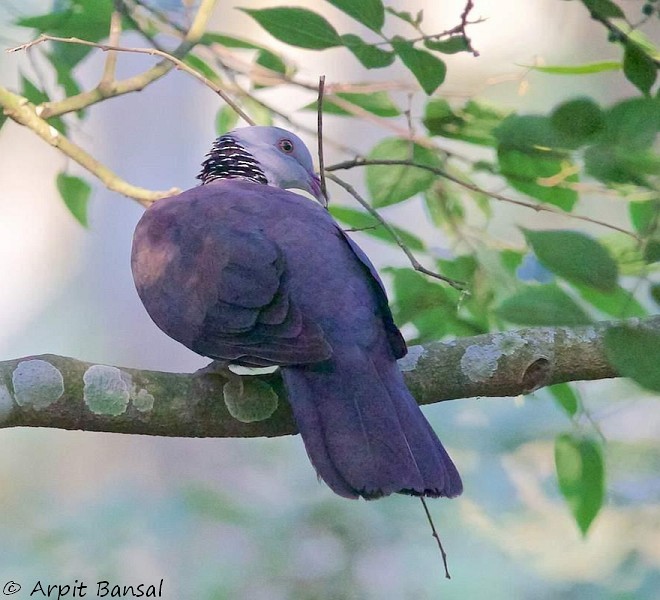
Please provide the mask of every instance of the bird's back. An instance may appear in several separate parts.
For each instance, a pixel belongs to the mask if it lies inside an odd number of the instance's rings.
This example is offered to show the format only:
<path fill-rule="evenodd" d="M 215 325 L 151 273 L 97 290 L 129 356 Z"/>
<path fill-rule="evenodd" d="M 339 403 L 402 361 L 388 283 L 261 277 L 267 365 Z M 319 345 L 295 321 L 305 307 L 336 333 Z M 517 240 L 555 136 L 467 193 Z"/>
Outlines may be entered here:
<path fill-rule="evenodd" d="M 393 322 L 380 282 L 375 280 L 363 258 L 358 258 L 339 227 L 323 208 L 301 196 L 281 189 L 238 180 L 221 180 L 159 201 L 144 214 L 135 232 L 132 264 L 138 292 L 154 309 L 177 313 L 181 331 L 166 331 L 169 335 L 188 346 L 193 344 L 205 315 L 216 299 L 214 287 L 220 273 L 232 259 L 246 265 L 280 262 L 281 276 L 277 282 L 255 281 L 253 294 L 261 293 L 260 287 L 277 284 L 302 314 L 321 328 L 329 344 L 349 338 L 367 349 L 375 343 L 396 344 L 395 354 L 401 355 L 405 346 Z M 162 327 L 161 322 L 174 320 L 166 317 L 155 321 Z M 255 270 L 254 277 L 268 276 Z"/>
<path fill-rule="evenodd" d="M 395 359 L 405 354 L 405 344 L 392 319 L 384 289 L 371 263 L 357 246 L 347 238 L 324 209 L 301 196 L 276 188 L 246 181 L 221 180 L 160 201 L 146 212 L 135 230 L 132 263 L 136 287 L 151 317 L 167 334 L 202 355 L 248 365 L 281 365 L 289 399 L 310 459 L 319 474 L 336 493 L 348 497 L 375 498 L 395 492 L 452 497 L 462 492 L 459 474 L 406 387 Z"/>

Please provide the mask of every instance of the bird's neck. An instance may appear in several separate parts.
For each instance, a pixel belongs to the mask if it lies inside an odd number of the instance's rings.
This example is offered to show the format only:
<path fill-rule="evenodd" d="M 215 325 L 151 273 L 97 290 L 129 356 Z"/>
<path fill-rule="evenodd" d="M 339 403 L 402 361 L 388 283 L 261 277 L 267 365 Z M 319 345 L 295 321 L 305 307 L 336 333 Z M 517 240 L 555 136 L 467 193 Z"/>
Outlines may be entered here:
<path fill-rule="evenodd" d="M 210 152 L 206 155 L 206 159 L 202 164 L 202 170 L 197 177 L 204 185 L 219 179 L 240 179 L 268 185 L 267 177 L 258 162 L 246 149 L 231 136 L 226 135 L 218 138 L 214 143 Z"/>

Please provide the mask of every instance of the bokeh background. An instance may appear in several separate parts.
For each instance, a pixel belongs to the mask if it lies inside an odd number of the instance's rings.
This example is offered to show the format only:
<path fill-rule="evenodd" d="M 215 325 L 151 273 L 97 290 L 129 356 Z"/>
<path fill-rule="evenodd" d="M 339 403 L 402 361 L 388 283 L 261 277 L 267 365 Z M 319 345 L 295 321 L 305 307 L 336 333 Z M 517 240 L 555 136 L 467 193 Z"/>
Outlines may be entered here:
<path fill-rule="evenodd" d="M 608 502 L 584 540 L 556 488 L 552 451 L 554 435 L 566 428 L 566 419 L 543 391 L 522 399 L 465 399 L 423 409 L 462 470 L 467 491 L 459 500 L 430 502 L 448 553 L 453 580 L 444 581 L 440 559 L 418 500 L 397 496 L 371 503 L 339 499 L 317 481 L 298 436 L 268 440 L 176 439 L 39 429 L 0 430 L 0 586 L 12 579 L 25 588 L 14 597 L 25 597 L 37 581 L 53 583 L 106 580 L 124 584 L 164 581 L 164 597 L 169 599 L 456 598 L 652 599 L 660 597 L 660 413 L 655 400 L 627 381 L 578 383 L 584 402 L 607 439 Z M 143 208 L 96 183 L 90 207 L 90 228 L 85 230 L 69 215 L 53 182 L 58 171 L 81 172 L 30 132 L 9 121 L 0 132 L 0 355 L 4 359 L 49 352 L 107 364 L 187 372 L 207 362 L 162 335 L 146 315 L 133 288 L 129 265 L 132 232 Z M 561 79 L 528 71 L 523 67 L 541 59 L 550 64 L 572 64 L 620 57 L 579 3 L 556 0 L 476 2 L 475 15 L 487 19 L 470 30 L 480 57 L 447 56 L 448 76 L 439 93 L 451 100 L 477 95 L 512 110 L 548 112 L 556 103 L 587 92 L 605 105 L 635 93 L 619 73 Z M 127 180 L 150 189 L 192 188 L 201 161 L 213 138 L 218 98 L 185 74 L 175 71 L 146 90 L 93 106 L 74 139 Z M 219 3 L 212 28 L 257 40 L 290 55 L 311 80 L 324 73 L 330 82 L 411 77 L 398 68 L 368 74 L 344 49 L 308 53 L 278 44 L 237 8 L 277 5 L 273 0 L 237 0 Z M 52 5 L 44 0 L 4 0 L 0 6 L 0 45 L 5 48 L 28 40 L 31 32 L 10 25 L 17 16 L 47 12 Z M 412 12 L 424 8 L 427 29 L 440 31 L 456 25 L 463 1 L 398 0 L 391 5 Z M 325 124 L 330 136 L 367 152 L 385 133 L 374 125 L 329 116 Z M 438 231 L 427 224 L 421 203 L 413 201 L 387 209 L 384 215 L 423 236 L 432 247 L 447 248 Z M 25 55 L 0 52 L 0 83 L 17 88 L 21 71 L 34 74 L 35 62 Z M 539 216 L 499 206 L 495 225 L 505 237 Z M 378 267 L 406 264 L 404 258 L 388 246 L 357 236 Z M 285 111 L 312 101 L 314 94 L 273 88 L 267 98 Z M 104 56 L 94 51 L 78 68 L 81 81 L 91 88 L 100 78 Z M 121 55 L 118 77 L 139 73 L 154 62 L 147 56 Z M 331 18 L 339 30 L 355 26 L 322 0 L 296 0 Z M 622 206 L 598 203 L 598 217 L 615 221 L 623 216 Z M 186 7 L 170 0 L 158 3 L 185 21 Z M 358 189 L 363 188 L 362 172 L 349 175 Z M 350 202 L 338 189 L 331 190 L 335 202 Z M 298 118 L 312 126 L 316 115 L 299 113 Z M 142 43 L 130 33 L 122 41 L 127 45 Z M 328 161 L 341 158 L 328 147 Z"/>

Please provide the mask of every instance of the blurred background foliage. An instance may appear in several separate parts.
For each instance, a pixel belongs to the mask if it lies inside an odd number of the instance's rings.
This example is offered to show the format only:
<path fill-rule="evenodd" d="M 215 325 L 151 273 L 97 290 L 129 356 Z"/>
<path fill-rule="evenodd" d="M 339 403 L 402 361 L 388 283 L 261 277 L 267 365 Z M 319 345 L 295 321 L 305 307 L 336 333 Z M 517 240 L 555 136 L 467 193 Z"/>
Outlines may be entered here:
<path fill-rule="evenodd" d="M 335 169 L 380 210 L 425 267 L 467 284 L 470 295 L 413 271 L 388 234 L 341 189 L 331 185 L 332 213 L 354 233 L 388 280 L 396 319 L 412 344 L 524 325 L 579 325 L 606 318 L 642 317 L 658 311 L 659 197 L 658 3 L 649 1 L 538 0 L 534 2 L 396 1 L 299 0 L 295 9 L 264 0 L 219 3 L 199 44 L 181 55 L 185 63 L 229 91 L 256 122 L 294 128 L 313 141 L 316 79 L 325 72 L 329 86 L 325 102 L 326 166 L 355 158 L 406 163 Z M 341 500 L 316 482 L 298 438 L 266 440 L 186 440 L 51 431 L 5 430 L 0 437 L 0 577 L 22 583 L 111 580 L 125 584 L 165 580 L 165 597 L 172 598 L 546 598 L 655 598 L 660 587 L 660 414 L 657 408 L 658 337 L 622 327 L 607 341 L 613 362 L 633 379 L 558 385 L 523 398 L 462 400 L 423 409 L 464 473 L 466 492 L 460 500 L 431 503 L 449 554 L 453 580 L 447 583 L 418 501 L 400 496 L 370 503 Z M 26 130 L 0 116 L 0 244 L 6 293 L 0 299 L 0 347 L 7 358 L 48 351 L 116 365 L 187 371 L 205 362 L 164 337 L 146 317 L 133 290 L 128 265 L 131 234 L 142 208 L 104 189 L 91 176 Z M 49 122 L 131 183 L 151 189 L 189 188 L 213 136 L 240 124 L 234 112 L 186 74 L 172 73 L 138 93 L 50 115 Z M 36 105 L 51 107 L 96 85 L 107 63 L 100 49 L 53 42 L 20 54 L 0 54 L 0 82 Z M 0 38 L 4 47 L 15 46 L 40 33 L 106 42 L 114 3 L 110 0 L 29 0 L 0 6 Z M 122 2 L 122 46 L 154 46 L 175 52 L 199 5 L 185 0 Z M 123 54 L 117 57 L 117 80 L 143 73 L 155 63 L 153 57 Z"/>

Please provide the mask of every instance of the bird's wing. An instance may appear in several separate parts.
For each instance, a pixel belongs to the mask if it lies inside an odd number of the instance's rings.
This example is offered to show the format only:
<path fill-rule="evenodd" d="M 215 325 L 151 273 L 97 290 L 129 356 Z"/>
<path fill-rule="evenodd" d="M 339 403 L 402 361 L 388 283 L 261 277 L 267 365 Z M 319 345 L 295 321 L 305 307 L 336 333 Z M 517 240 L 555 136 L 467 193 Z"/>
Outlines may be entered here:
<path fill-rule="evenodd" d="M 401 358 L 407 354 L 407 345 L 400 331 L 394 322 L 389 305 L 384 285 L 376 269 L 362 249 L 340 228 L 343 236 L 353 252 L 365 268 L 366 274 L 374 283 L 373 288 L 385 329 L 389 344 L 396 359 Z"/>
<path fill-rule="evenodd" d="M 232 203 L 212 202 L 213 188 L 204 186 L 170 199 L 162 200 L 146 212 L 136 229 L 133 248 L 132 265 L 138 293 L 152 318 L 163 331 L 199 354 L 248 366 L 290 365 L 319 362 L 329 358 L 332 352 L 319 326 L 307 320 L 291 300 L 287 287 L 285 259 L 278 246 L 256 227 L 250 230 L 232 225 Z"/>

